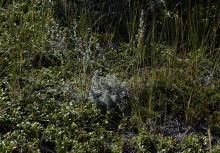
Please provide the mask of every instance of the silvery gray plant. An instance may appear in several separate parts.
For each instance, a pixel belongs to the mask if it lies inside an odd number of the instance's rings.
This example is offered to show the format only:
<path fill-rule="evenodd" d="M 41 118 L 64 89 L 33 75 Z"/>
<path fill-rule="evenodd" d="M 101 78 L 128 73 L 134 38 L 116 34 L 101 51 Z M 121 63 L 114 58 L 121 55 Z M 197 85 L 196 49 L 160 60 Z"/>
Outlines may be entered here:
<path fill-rule="evenodd" d="M 98 71 L 95 71 L 93 76 L 92 81 L 90 92 L 89 94 L 90 98 L 101 110 L 105 112 L 108 111 L 111 113 L 116 113 L 121 112 L 119 113 L 127 114 L 128 109 L 127 108 L 129 107 L 128 100 L 128 95 L 129 97 L 128 91 L 128 87 L 126 83 L 119 80 L 117 78 L 115 75 L 110 75 L 102 76 L 101 72 L 97 70 Z"/>

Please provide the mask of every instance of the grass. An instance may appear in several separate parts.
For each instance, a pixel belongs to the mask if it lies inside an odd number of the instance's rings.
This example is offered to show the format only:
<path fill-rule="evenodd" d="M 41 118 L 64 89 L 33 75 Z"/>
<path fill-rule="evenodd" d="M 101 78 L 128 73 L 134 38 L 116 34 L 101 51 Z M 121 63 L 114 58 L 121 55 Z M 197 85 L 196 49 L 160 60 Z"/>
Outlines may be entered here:
<path fill-rule="evenodd" d="M 202 152 L 220 152 L 220 130 L 220 65 L 218 3 L 211 3 L 204 4 L 196 3 L 191 5 L 183 3 L 174 8 L 171 2 L 165 1 L 144 3 L 144 1 L 132 1 L 128 3 L 111 0 L 90 3 L 86 1 L 58 1 L 54 2 L 37 0 L 33 1 L 10 1 L 0 0 L 0 7 L 0 152 L 10 153 L 15 152 L 55 152 L 59 153 L 70 152 L 116 152 Z M 113 112 L 103 113 L 95 104 L 89 96 L 93 74 L 97 70 L 102 71 L 103 75 L 114 74 L 119 80 L 128 83 L 129 95 L 128 102 L 131 106 L 131 112 L 124 116 Z M 115 24 L 116 20 L 121 24 Z"/>

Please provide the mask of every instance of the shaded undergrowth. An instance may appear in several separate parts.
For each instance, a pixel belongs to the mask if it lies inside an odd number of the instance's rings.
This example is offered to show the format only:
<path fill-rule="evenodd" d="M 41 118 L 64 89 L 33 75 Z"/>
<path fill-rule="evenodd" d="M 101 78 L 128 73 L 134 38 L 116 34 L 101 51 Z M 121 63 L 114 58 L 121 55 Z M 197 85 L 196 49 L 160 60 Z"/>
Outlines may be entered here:
<path fill-rule="evenodd" d="M 141 1 L 118 2 L 109 0 L 105 2 L 69 1 L 6 1 L 2 0 L 0 6 L 0 152 L 95 152 L 121 152 L 125 153 L 138 152 L 220 152 L 220 65 L 219 32 L 219 15 L 218 2 L 202 3 L 177 3 L 175 7 L 168 1 L 150 1 L 146 3 Z M 111 106 L 120 102 L 120 96 L 126 98 L 126 102 L 116 106 L 118 111 L 109 109 L 103 110 L 93 102 L 89 94 L 93 90 L 96 95 L 102 95 L 101 102 Z M 102 72 L 101 82 L 97 86 L 92 79 L 96 70 Z M 126 82 L 126 87 L 120 88 L 120 81 Z M 128 92 L 125 96 L 119 95 L 124 91 Z"/>

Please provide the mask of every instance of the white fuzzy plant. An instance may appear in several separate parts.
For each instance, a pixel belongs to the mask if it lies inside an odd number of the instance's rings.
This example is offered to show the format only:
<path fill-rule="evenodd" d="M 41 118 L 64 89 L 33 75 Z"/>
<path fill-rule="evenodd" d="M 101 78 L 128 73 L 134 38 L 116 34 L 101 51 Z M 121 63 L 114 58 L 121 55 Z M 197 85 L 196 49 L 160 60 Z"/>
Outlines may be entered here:
<path fill-rule="evenodd" d="M 101 72 L 99 71 L 95 71 L 92 80 L 91 89 L 89 94 L 91 99 L 100 109 L 105 111 L 109 111 L 112 113 L 119 111 L 122 111 L 120 112 L 124 113 L 126 106 L 127 108 L 128 102 L 127 104 L 128 92 L 128 88 L 125 82 L 123 82 L 119 81 L 115 75 L 111 75 L 101 76 Z"/>

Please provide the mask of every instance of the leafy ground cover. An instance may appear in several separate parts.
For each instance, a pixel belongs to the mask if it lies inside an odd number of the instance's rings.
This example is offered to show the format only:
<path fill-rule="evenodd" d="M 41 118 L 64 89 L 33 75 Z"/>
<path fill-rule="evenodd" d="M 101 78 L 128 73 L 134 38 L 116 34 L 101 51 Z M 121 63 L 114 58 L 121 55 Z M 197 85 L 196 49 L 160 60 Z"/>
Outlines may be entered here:
<path fill-rule="evenodd" d="M 0 152 L 7 153 L 16 153 L 37 152 L 41 153 L 66 152 L 73 153 L 95 152 L 132 153 L 147 152 L 158 153 L 220 152 L 220 77 L 219 18 L 220 14 L 218 2 L 211 1 L 201 3 L 194 1 L 187 2 L 175 1 L 156 1 L 152 0 L 128 1 L 119 2 L 112 0 L 101 1 L 61 0 L 55 1 L 33 0 L 9 1 L 1 0 L 0 6 Z"/>

